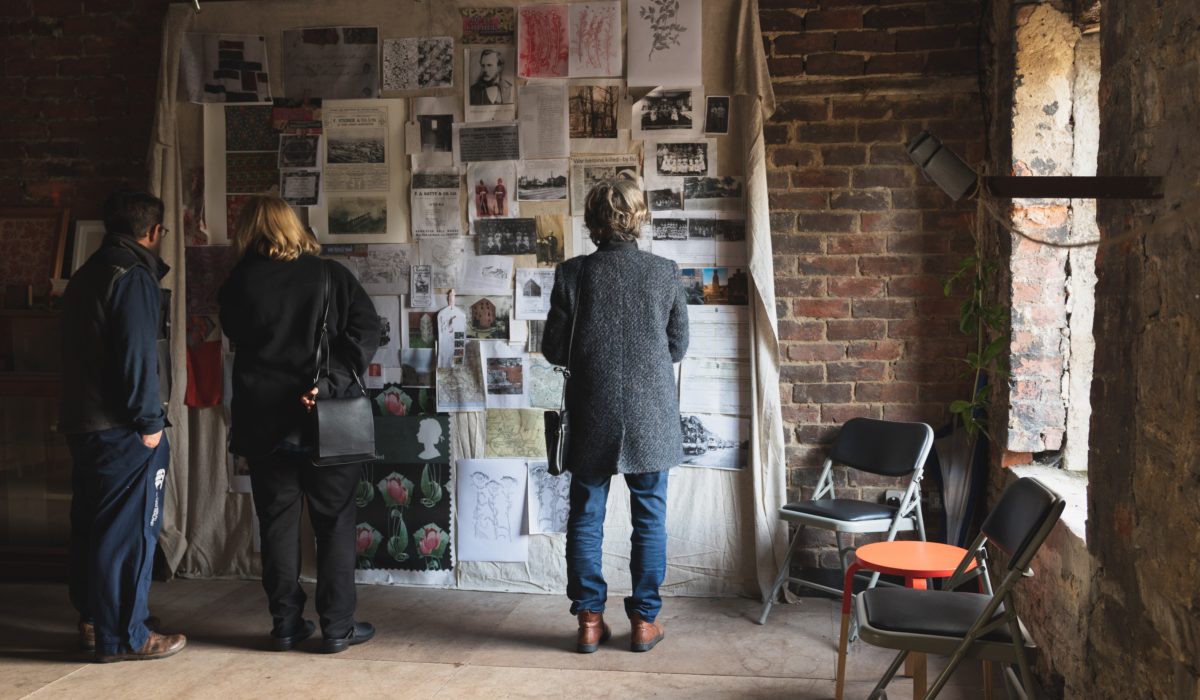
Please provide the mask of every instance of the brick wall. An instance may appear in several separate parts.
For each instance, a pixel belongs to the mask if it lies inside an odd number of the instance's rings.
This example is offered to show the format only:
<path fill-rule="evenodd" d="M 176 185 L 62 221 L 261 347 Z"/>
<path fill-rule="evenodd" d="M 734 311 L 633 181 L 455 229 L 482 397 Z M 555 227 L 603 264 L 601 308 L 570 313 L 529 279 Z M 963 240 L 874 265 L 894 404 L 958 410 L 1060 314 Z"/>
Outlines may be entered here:
<path fill-rule="evenodd" d="M 56 202 L 70 207 L 74 218 L 97 218 L 105 194 L 119 186 L 145 187 L 144 165 L 155 101 L 161 27 L 166 5 L 162 0 L 5 0 L 0 3 L 0 62 L 0 205 L 45 205 Z"/>
<path fill-rule="evenodd" d="M 968 396 L 960 361 L 969 347 L 957 328 L 958 298 L 944 298 L 940 283 L 973 248 L 974 204 L 955 204 L 922 177 L 905 154 L 904 143 L 926 128 L 972 163 L 983 157 L 976 63 L 979 2 L 847 2 L 843 0 L 760 0 L 761 22 L 779 109 L 766 128 L 782 362 L 781 393 L 785 416 L 790 496 L 810 494 L 830 440 L 842 422 L 856 416 L 928 422 L 936 428 L 947 422 L 950 401 Z M 842 491 L 870 498 L 878 497 L 883 482 L 842 479 Z M 837 566 L 832 549 L 808 549 L 805 565 Z"/>

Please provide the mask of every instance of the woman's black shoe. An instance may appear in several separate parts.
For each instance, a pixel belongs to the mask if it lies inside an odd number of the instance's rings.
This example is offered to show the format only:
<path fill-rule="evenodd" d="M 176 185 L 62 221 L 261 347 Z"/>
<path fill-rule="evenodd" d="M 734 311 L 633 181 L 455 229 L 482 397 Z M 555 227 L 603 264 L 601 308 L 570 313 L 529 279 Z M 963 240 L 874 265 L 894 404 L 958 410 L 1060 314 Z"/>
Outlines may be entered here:
<path fill-rule="evenodd" d="M 303 620 L 302 629 L 294 634 L 286 636 L 277 636 L 272 631 L 271 638 L 271 648 L 276 651 L 286 651 L 292 649 L 294 646 L 307 639 L 312 635 L 315 629 L 314 623 L 309 620 Z"/>
<path fill-rule="evenodd" d="M 347 636 L 340 638 L 326 638 L 323 642 L 323 653 L 338 653 L 346 650 L 349 646 L 364 643 L 372 639 L 375 633 L 375 627 L 369 622 L 355 622 Z"/>

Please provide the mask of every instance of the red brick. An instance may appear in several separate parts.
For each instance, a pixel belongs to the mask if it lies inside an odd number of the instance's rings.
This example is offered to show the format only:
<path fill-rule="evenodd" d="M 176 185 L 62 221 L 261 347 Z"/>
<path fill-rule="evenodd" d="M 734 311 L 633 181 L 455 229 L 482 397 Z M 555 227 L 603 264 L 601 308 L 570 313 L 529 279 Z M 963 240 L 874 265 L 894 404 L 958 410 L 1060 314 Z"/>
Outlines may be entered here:
<path fill-rule="evenodd" d="M 28 97 L 70 97 L 74 95 L 76 86 L 79 81 L 72 78 L 43 78 L 29 81 L 27 88 Z"/>
<path fill-rule="evenodd" d="M 822 210 L 828 208 L 828 193 L 819 191 L 805 191 L 801 192 L 787 192 L 771 193 L 770 200 L 772 208 L 798 210 Z"/>
<path fill-rule="evenodd" d="M 805 75 L 805 63 L 803 58 L 799 57 L 788 57 L 782 58 L 772 57 L 767 59 L 769 73 L 773 78 L 792 77 L 798 77 Z"/>
<path fill-rule="evenodd" d="M 824 364 L 805 364 L 799 365 L 792 364 L 780 366 L 780 378 L 781 382 L 794 383 L 812 383 L 824 381 Z M 789 386 L 788 396 L 791 393 Z"/>
<path fill-rule="evenodd" d="M 839 384 L 827 383 L 814 383 L 810 384 L 797 384 L 793 385 L 792 400 L 796 403 L 819 403 L 830 402 L 841 403 L 850 402 L 852 395 L 852 385 L 848 383 Z"/>
<path fill-rule="evenodd" d="M 885 321 L 856 319 L 854 320 L 830 320 L 827 325 L 827 339 L 832 340 L 873 340 L 885 338 L 887 325 Z"/>
<path fill-rule="evenodd" d="M 874 120 L 888 118 L 891 113 L 893 101 L 889 99 L 870 98 L 864 99 L 848 98 L 836 98 L 833 104 L 833 119 L 849 119 L 853 120 L 864 119 Z"/>
<path fill-rule="evenodd" d="M 768 146 L 786 144 L 790 142 L 789 129 L 786 124 L 766 124 L 763 129 L 765 142 Z"/>
<path fill-rule="evenodd" d="M 795 121 L 806 122 L 823 121 L 828 118 L 829 100 L 790 100 L 777 103 L 776 107 L 771 119 L 776 122 L 787 121 Z"/>
<path fill-rule="evenodd" d="M 920 73 L 924 70 L 927 59 L 926 53 L 896 53 L 890 54 L 874 55 L 868 58 L 864 70 L 867 75 Z"/>
<path fill-rule="evenodd" d="M 788 172 L 774 169 L 768 169 L 767 174 L 767 183 L 769 190 L 774 191 L 786 189 L 790 184 L 790 178 Z"/>
<path fill-rule="evenodd" d="M 771 155 L 772 162 L 775 166 L 782 167 L 797 167 L 813 165 L 816 161 L 816 153 L 813 149 L 797 148 L 780 148 L 774 149 Z"/>
<path fill-rule="evenodd" d="M 890 279 L 888 283 L 888 295 L 892 297 L 913 297 L 942 295 L 941 281 L 935 277 L 925 276 L 914 276 L 912 277 L 898 277 Z"/>
<path fill-rule="evenodd" d="M 835 188 L 848 186 L 850 181 L 850 174 L 847 170 L 826 168 L 808 168 L 791 173 L 791 186 L 798 188 Z"/>
<path fill-rule="evenodd" d="M 835 46 L 835 39 L 833 34 L 804 33 L 806 34 L 789 34 L 776 37 L 773 44 L 775 55 L 804 55 L 832 51 Z"/>
<path fill-rule="evenodd" d="M 858 341 L 850 343 L 848 350 L 848 358 L 855 359 L 893 361 L 901 358 L 904 348 L 904 343 L 894 340 L 881 340 L 879 341 Z"/>
<path fill-rule="evenodd" d="M 802 444 L 818 444 L 822 445 L 829 444 L 834 440 L 839 429 L 837 425 L 813 424 L 802 424 L 796 426 L 793 432 L 794 437 L 796 441 Z M 821 407 L 822 412 L 824 407 Z"/>
<path fill-rule="evenodd" d="M 772 237 L 773 253 L 778 254 L 794 255 L 820 252 L 822 245 L 819 237 L 792 234 L 788 235 L 775 234 Z"/>
<path fill-rule="evenodd" d="M 903 30 L 895 32 L 895 51 L 918 51 L 940 49 L 948 49 L 966 46 L 975 46 L 977 31 L 974 27 L 940 27 L 912 30 Z"/>
<path fill-rule="evenodd" d="M 109 62 L 106 58 L 98 57 L 90 58 L 65 58 L 58 61 L 59 76 L 90 76 L 107 75 L 111 72 Z"/>
<path fill-rule="evenodd" d="M 797 140 L 801 142 L 816 143 L 853 143 L 855 139 L 855 129 L 853 124 L 847 123 L 832 123 L 828 124 L 815 123 L 813 124 L 801 124 L 797 126 Z"/>
<path fill-rule="evenodd" d="M 888 28 L 924 26 L 925 20 L 923 8 L 908 6 L 909 7 L 875 8 L 867 11 L 863 17 L 863 27 L 884 29 Z"/>
<path fill-rule="evenodd" d="M 783 10 L 760 10 L 759 16 L 760 29 L 765 32 L 784 31 L 792 30 L 799 31 L 804 29 L 803 16 L 785 9 Z"/>
<path fill-rule="evenodd" d="M 914 314 L 914 305 L 912 301 L 907 299 L 855 299 L 852 303 L 852 317 L 857 318 L 886 319 L 902 319 L 911 318 Z"/>
<path fill-rule="evenodd" d="M 859 145 L 839 145 L 821 147 L 822 162 L 826 165 L 842 166 L 863 164 L 866 160 L 866 148 Z"/>
<path fill-rule="evenodd" d="M 34 0 L 32 5 L 33 13 L 38 16 L 55 17 L 64 17 L 81 14 L 83 11 L 83 4 L 82 0 Z M 8 2 L 13 2 L 17 0 L 5 0 Z"/>
<path fill-rule="evenodd" d="M 931 335 L 948 335 L 959 332 L 956 319 L 943 318 L 939 319 L 923 318 L 916 319 L 892 320 L 888 321 L 888 331 L 887 336 L 891 338 L 908 339 L 917 339 Z"/>
<path fill-rule="evenodd" d="M 910 274 L 917 271 L 918 266 L 917 259 L 913 257 L 887 256 L 860 257 L 861 272 L 865 275 L 879 275 Z"/>
<path fill-rule="evenodd" d="M 51 59 L 20 57 L 7 59 L 4 63 L 4 72 L 6 76 L 28 78 L 38 78 L 57 75 L 59 61 Z"/>
<path fill-rule="evenodd" d="M 980 6 L 976 3 L 952 2 L 927 2 L 925 6 L 926 17 L 928 25 L 942 25 L 946 24 L 969 25 L 972 33 L 970 40 L 974 42 L 974 33 L 979 22 L 979 14 Z"/>
<path fill-rule="evenodd" d="M 895 50 L 896 44 L 895 37 L 887 32 L 879 31 L 852 31 L 848 32 L 838 32 L 835 45 L 837 51 L 888 52 Z"/>
<path fill-rule="evenodd" d="M 859 211 L 874 211 L 885 210 L 889 208 L 889 201 L 887 193 L 875 191 L 860 191 L 838 192 L 831 197 L 830 205 L 832 209 L 851 209 Z"/>
<path fill-rule="evenodd" d="M 9 0 L 0 4 L 0 17 L 11 19 L 23 19 L 32 17 L 33 13 L 31 4 L 24 0 Z"/>
<path fill-rule="evenodd" d="M 860 227 L 865 232 L 902 232 L 919 230 L 922 221 L 917 214 L 908 212 L 893 212 L 880 213 L 876 212 L 862 212 Z"/>
<path fill-rule="evenodd" d="M 823 323 L 818 321 L 798 321 L 782 320 L 779 324 L 779 336 L 781 340 L 792 341 L 816 341 L 823 340 L 825 327 Z"/>
<path fill-rule="evenodd" d="M 879 361 L 858 361 L 854 362 L 831 362 L 826 365 L 827 380 L 832 382 L 843 381 L 878 381 L 886 379 L 887 371 L 887 364 Z"/>
<path fill-rule="evenodd" d="M 940 51 L 931 51 L 928 56 L 928 60 L 926 64 L 926 71 L 933 74 L 960 75 L 976 74 L 978 59 L 978 50 L 973 47 L 968 49 L 956 49 Z"/>
<path fill-rule="evenodd" d="M 923 229 L 927 232 L 948 232 L 971 231 L 974 226 L 974 214 L 970 212 L 931 211 L 923 213 L 922 218 Z"/>
<path fill-rule="evenodd" d="M 796 223 L 796 217 L 794 213 L 779 210 L 775 203 L 774 199 L 775 195 L 771 194 L 771 205 L 772 210 L 769 217 L 770 228 L 773 233 L 789 233 L 795 231 Z"/>
<path fill-rule="evenodd" d="M 804 362 L 837 360 L 845 357 L 845 348 L 843 344 L 837 343 L 800 343 L 787 346 L 787 358 L 792 361 L 800 361 Z"/>
<path fill-rule="evenodd" d="M 860 28 L 863 23 L 862 11 L 858 9 L 840 9 L 838 10 L 816 10 L 807 12 L 804 17 L 805 21 L 805 28 L 810 31 L 837 29 L 851 29 Z"/>
<path fill-rule="evenodd" d="M 758 3 L 760 10 L 769 9 L 799 9 L 816 8 L 821 6 L 821 0 L 759 0 Z"/>
<path fill-rule="evenodd" d="M 885 246 L 885 239 L 881 236 L 865 234 L 861 235 L 855 234 L 849 234 L 830 237 L 828 245 L 828 253 L 838 255 L 882 253 Z"/>
<path fill-rule="evenodd" d="M 910 169 L 894 168 L 872 167 L 853 170 L 852 179 L 852 186 L 856 188 L 882 187 L 891 188 L 907 187 L 911 185 Z"/>
<path fill-rule="evenodd" d="M 820 410 L 818 406 L 788 404 L 783 406 L 781 414 L 784 421 L 789 424 L 796 424 L 817 421 L 820 416 Z M 790 365 L 785 365 L 783 369 L 800 368 L 798 367 L 821 369 L 821 365 L 806 365 L 802 366 Z M 786 401 L 791 393 L 791 389 L 789 385 L 785 392 L 781 387 L 781 394 Z"/>
<path fill-rule="evenodd" d="M 883 406 L 883 420 L 914 422 L 923 422 L 938 425 L 945 421 L 946 404 L 938 404 L 887 404 Z"/>
<path fill-rule="evenodd" d="M 862 56 L 852 54 L 832 53 L 809 54 L 805 66 L 806 72 L 810 75 L 860 75 L 864 73 L 864 61 Z"/>
<path fill-rule="evenodd" d="M 822 421 L 838 424 L 843 423 L 854 418 L 868 418 L 879 419 L 881 415 L 881 407 L 864 404 L 822 404 L 821 409 L 821 417 Z"/>
<path fill-rule="evenodd" d="M 900 101 L 896 104 L 894 113 L 897 119 L 921 119 L 946 115 L 954 112 L 955 105 L 953 97 L 926 98 Z"/>
<path fill-rule="evenodd" d="M 900 143 L 903 139 L 903 128 L 901 124 L 892 122 L 862 122 L 857 125 L 857 137 L 859 141 L 864 143 L 877 142 Z M 905 158 L 910 161 L 905 151 Z"/>
<path fill-rule="evenodd" d="M 81 45 L 79 39 L 72 37 L 36 37 L 31 44 L 30 56 L 41 58 L 55 58 L 77 56 L 81 55 Z"/>
<path fill-rule="evenodd" d="M 828 293 L 830 297 L 845 297 L 854 299 L 880 297 L 884 295 L 886 284 L 884 280 L 867 277 L 841 277 L 828 279 Z"/>
<path fill-rule="evenodd" d="M 956 400 L 968 398 L 965 389 L 967 387 L 950 384 L 928 384 L 919 386 L 919 402 L 924 403 L 928 403 L 939 402 L 947 405 Z"/>
<path fill-rule="evenodd" d="M 909 232 L 901 232 L 888 237 L 888 252 L 909 253 L 920 253 L 927 254 L 944 253 L 948 248 L 946 234 L 920 234 Z"/>
<path fill-rule="evenodd" d="M 849 318 L 850 304 L 847 300 L 831 299 L 794 299 L 792 306 L 793 315 L 802 318 L 817 318 L 821 319 L 838 318 Z"/>
<path fill-rule="evenodd" d="M 790 277 L 780 278 L 777 274 L 775 285 L 776 295 L 783 297 L 819 297 L 825 295 L 826 286 L 824 278 L 806 277 Z"/>
<path fill-rule="evenodd" d="M 797 227 L 801 232 L 820 233 L 849 233 L 855 231 L 855 216 L 851 214 L 827 213 L 802 213 L 797 216 Z"/>

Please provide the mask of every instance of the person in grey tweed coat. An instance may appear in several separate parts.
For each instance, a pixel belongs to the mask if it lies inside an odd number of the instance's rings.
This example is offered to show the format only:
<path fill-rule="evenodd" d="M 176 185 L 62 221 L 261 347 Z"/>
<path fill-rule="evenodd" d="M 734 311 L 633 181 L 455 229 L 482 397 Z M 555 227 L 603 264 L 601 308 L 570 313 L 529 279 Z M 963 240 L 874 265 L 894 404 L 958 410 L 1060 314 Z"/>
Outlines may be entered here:
<path fill-rule="evenodd" d="M 664 637 L 663 625 L 656 620 L 661 607 L 659 589 L 666 572 L 666 491 L 668 470 L 683 460 L 677 385 L 672 364 L 682 360 L 689 343 L 686 300 L 675 262 L 638 249 L 636 238 L 647 212 L 638 180 L 621 178 L 600 183 L 589 192 L 585 206 L 585 224 L 598 251 L 558 265 L 541 349 L 549 362 L 570 369 L 566 402 L 571 418 L 572 438 L 565 464 L 571 475 L 567 544 L 568 596 L 579 622 L 577 650 L 589 654 L 611 635 L 603 619 L 607 590 L 601 568 L 604 514 L 611 476 L 622 474 L 629 488 L 633 529 L 630 567 L 634 590 L 624 603 L 632 627 L 631 650 L 648 651 Z"/>

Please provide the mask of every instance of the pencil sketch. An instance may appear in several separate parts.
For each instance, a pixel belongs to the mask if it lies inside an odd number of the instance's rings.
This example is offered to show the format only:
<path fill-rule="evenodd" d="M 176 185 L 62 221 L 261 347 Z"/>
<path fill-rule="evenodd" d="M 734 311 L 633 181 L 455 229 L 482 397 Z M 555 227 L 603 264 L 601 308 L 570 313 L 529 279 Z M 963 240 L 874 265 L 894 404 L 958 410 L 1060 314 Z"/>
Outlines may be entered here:
<path fill-rule="evenodd" d="M 620 76 L 622 72 L 621 51 L 622 32 L 621 27 L 621 6 L 619 1 L 570 4 L 570 47 L 569 74 L 573 77 L 597 77 Z"/>
<path fill-rule="evenodd" d="M 530 461 L 529 466 L 529 481 L 530 501 L 534 506 L 530 512 L 530 534 L 565 533 L 570 508 L 569 503 L 569 493 L 571 476 L 568 471 L 559 476 L 549 475 L 547 463 L 543 461 Z"/>
<path fill-rule="evenodd" d="M 398 295 L 407 292 L 409 287 L 409 274 L 415 250 L 413 244 L 373 244 L 368 247 L 366 257 L 362 259 L 359 269 L 359 280 L 368 294 L 383 295 Z"/>
<path fill-rule="evenodd" d="M 655 52 L 665 50 L 671 47 L 680 45 L 680 36 L 689 29 L 677 21 L 677 16 L 680 4 L 678 0 L 650 0 L 639 7 L 639 16 L 648 23 L 652 36 L 652 41 L 647 60 L 652 60 Z"/>
<path fill-rule="evenodd" d="M 474 483 L 476 496 L 473 512 L 473 530 L 476 537 L 488 540 L 512 541 L 515 534 L 512 527 L 514 507 L 518 505 L 517 480 L 506 476 L 494 479 L 484 472 L 474 471 L 468 477 Z"/>

